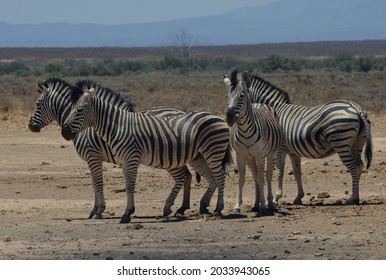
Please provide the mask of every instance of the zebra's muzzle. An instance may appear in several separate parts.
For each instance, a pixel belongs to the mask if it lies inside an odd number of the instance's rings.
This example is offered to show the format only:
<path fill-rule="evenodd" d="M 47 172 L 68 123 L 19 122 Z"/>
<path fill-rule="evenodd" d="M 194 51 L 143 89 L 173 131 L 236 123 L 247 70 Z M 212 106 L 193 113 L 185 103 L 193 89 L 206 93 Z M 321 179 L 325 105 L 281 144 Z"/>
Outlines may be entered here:
<path fill-rule="evenodd" d="M 31 132 L 40 132 L 41 128 L 41 126 L 31 120 L 33 119 L 31 118 L 28 124 L 28 126 Z"/>
<path fill-rule="evenodd" d="M 234 109 L 235 108 L 230 108 L 227 110 L 226 117 L 226 122 L 228 125 L 229 126 L 233 126 L 233 125 L 236 121 L 236 113 Z"/>
<path fill-rule="evenodd" d="M 68 140 L 66 141 L 72 140 L 74 139 L 77 133 L 72 130 L 69 126 L 66 126 L 62 128 L 61 133 L 64 139 Z"/>

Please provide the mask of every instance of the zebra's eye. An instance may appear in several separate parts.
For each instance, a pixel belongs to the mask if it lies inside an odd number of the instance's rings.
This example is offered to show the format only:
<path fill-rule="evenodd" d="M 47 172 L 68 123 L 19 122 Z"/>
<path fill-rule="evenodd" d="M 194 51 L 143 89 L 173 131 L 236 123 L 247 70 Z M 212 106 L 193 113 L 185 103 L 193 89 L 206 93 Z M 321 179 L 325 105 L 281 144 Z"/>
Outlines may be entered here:
<path fill-rule="evenodd" d="M 77 110 L 78 113 L 83 113 L 84 108 L 83 107 L 79 107 Z"/>

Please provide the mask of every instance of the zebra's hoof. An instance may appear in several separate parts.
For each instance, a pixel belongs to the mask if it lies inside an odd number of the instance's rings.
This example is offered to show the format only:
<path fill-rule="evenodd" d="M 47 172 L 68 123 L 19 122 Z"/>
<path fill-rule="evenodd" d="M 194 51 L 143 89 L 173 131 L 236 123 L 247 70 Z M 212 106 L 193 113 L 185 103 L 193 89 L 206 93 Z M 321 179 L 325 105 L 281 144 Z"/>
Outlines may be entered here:
<path fill-rule="evenodd" d="M 252 207 L 251 211 L 253 212 L 257 212 L 257 213 L 262 210 L 258 209 L 260 208 L 255 206 L 253 207 Z"/>
<path fill-rule="evenodd" d="M 99 213 L 100 214 L 95 214 L 90 218 L 93 219 L 102 219 L 102 215 Z"/>
<path fill-rule="evenodd" d="M 354 205 L 359 205 L 359 198 L 351 198 L 347 200 L 347 204 Z"/>
<path fill-rule="evenodd" d="M 295 199 L 293 203 L 293 204 L 298 205 L 302 205 L 303 204 L 301 199 Z"/>
<path fill-rule="evenodd" d="M 166 209 L 168 210 L 164 210 L 163 213 L 163 217 L 165 217 L 169 216 L 172 212 L 172 210 L 170 209 Z"/>
<path fill-rule="evenodd" d="M 232 214 L 240 214 L 241 212 L 240 208 L 235 208 L 232 210 Z"/>
<path fill-rule="evenodd" d="M 121 217 L 120 224 L 125 224 L 130 223 L 131 219 L 129 216 L 124 215 L 124 216 Z"/>
<path fill-rule="evenodd" d="M 215 210 L 213 214 L 214 217 L 222 217 L 223 216 L 221 211 Z"/>
<path fill-rule="evenodd" d="M 210 214 L 209 210 L 206 208 L 200 208 L 200 213 L 201 215 Z"/>
<path fill-rule="evenodd" d="M 185 209 L 179 208 L 181 209 L 178 209 L 174 215 L 175 217 L 184 216 L 185 214 L 186 209 Z"/>

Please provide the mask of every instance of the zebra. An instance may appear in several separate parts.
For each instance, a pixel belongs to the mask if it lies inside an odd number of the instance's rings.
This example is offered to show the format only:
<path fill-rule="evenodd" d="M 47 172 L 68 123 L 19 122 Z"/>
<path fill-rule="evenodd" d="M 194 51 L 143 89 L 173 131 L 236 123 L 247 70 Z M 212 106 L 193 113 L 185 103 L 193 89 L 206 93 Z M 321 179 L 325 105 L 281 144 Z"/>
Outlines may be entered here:
<path fill-rule="evenodd" d="M 92 184 L 94 192 L 94 206 L 88 218 L 98 219 L 102 218 L 102 214 L 106 207 L 103 189 L 103 161 L 114 164 L 118 163 L 114 156 L 113 152 L 106 142 L 96 133 L 94 129 L 90 128 L 80 133 L 74 138 L 73 143 L 80 158 L 87 162 L 91 174 Z M 61 128 L 69 115 L 72 106 L 71 97 L 71 93 L 73 86 L 63 79 L 55 78 L 50 78 L 42 82 L 38 81 L 38 92 L 41 94 L 37 100 L 35 109 L 29 120 L 29 129 L 33 132 L 40 132 L 40 130 L 55 119 Z M 98 96 L 106 99 L 120 108 L 129 111 L 133 111 L 134 107 L 133 103 L 121 97 L 108 88 L 89 80 L 78 81 L 77 85 L 81 85 L 85 91 L 88 88 L 96 88 Z M 184 188 L 184 197 L 182 205 L 175 213 L 183 215 L 185 210 L 190 208 L 190 189 L 192 176 L 187 168 L 181 170 L 181 174 L 174 175 L 179 181 L 183 180 Z M 168 118 L 185 113 L 179 110 L 170 108 L 163 108 L 144 111 L 144 113 L 155 115 L 164 118 Z"/>
<path fill-rule="evenodd" d="M 251 103 L 245 81 L 239 82 L 237 77 L 238 73 L 235 71 L 231 74 L 231 79 L 224 77 L 224 82 L 228 86 L 227 99 L 228 106 L 226 116 L 226 120 L 231 129 L 231 137 L 230 142 L 232 147 L 236 153 L 239 176 L 239 185 L 236 203 L 233 210 L 234 213 L 240 213 L 240 207 L 242 203 L 242 192 L 245 181 L 246 164 L 252 172 L 255 184 L 255 201 L 252 211 L 259 212 L 259 205 L 261 213 L 266 211 L 264 192 L 264 172 L 265 160 L 267 158 L 266 179 L 268 190 L 268 209 L 273 210 L 274 208 L 271 184 L 274 164 L 274 160 L 276 153 L 281 146 L 283 142 L 282 136 L 276 114 L 272 107 L 259 103 Z"/>
<path fill-rule="evenodd" d="M 371 130 L 371 124 L 366 112 L 357 104 L 350 100 L 335 100 L 313 107 L 307 107 L 294 104 L 290 104 L 288 93 L 271 84 L 260 77 L 252 74 L 245 74 L 249 77 L 248 86 L 252 102 L 268 104 L 274 108 L 278 115 L 280 125 L 286 142 L 286 150 L 278 155 L 278 162 L 282 162 L 284 170 L 284 160 L 287 152 L 290 156 L 298 186 L 298 194 L 293 203 L 301 205 L 304 193 L 301 181 L 301 157 L 315 158 L 324 158 L 336 153 L 351 174 L 352 180 L 352 196 L 347 200 L 347 204 L 359 204 L 359 181 L 364 165 L 361 156 L 364 147 L 367 170 L 371 165 L 373 156 L 373 148 Z M 282 184 L 279 184 L 276 196 L 276 201 L 282 197 Z M 282 178 L 283 174 L 279 175 L 279 183 Z"/>
<path fill-rule="evenodd" d="M 72 139 L 80 132 L 89 127 L 93 127 L 96 131 L 110 146 L 121 163 L 126 183 L 127 205 L 124 213 L 121 218 L 121 223 L 129 223 L 135 210 L 134 201 L 134 192 L 139 165 L 142 164 L 168 170 L 178 170 L 189 165 L 209 182 L 209 186 L 200 202 L 200 214 L 210 213 L 207 208 L 214 192 L 218 187 L 218 198 L 214 214 L 221 216 L 224 205 L 224 193 L 226 166 L 231 162 L 229 138 L 229 128 L 223 119 L 208 112 L 200 111 L 188 113 L 168 119 L 164 119 L 139 112 L 129 112 L 116 107 L 95 95 L 95 89 L 90 89 L 89 91 L 80 93 L 74 90 L 72 94 L 74 105 L 72 112 L 66 123 L 62 128 L 62 136 L 68 140 Z M 174 201 L 179 189 L 175 186 L 167 199 L 165 208 L 170 208 Z"/>

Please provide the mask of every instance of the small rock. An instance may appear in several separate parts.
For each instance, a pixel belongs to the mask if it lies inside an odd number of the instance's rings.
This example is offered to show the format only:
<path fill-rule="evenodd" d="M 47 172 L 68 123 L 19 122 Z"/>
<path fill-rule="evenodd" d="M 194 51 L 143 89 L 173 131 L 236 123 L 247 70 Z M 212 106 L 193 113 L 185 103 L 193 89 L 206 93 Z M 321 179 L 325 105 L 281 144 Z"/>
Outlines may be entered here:
<path fill-rule="evenodd" d="M 316 197 L 321 198 L 328 198 L 331 196 L 326 192 L 325 192 L 318 194 L 318 196 Z"/>
<path fill-rule="evenodd" d="M 257 234 L 252 236 L 251 235 L 251 239 L 256 240 L 260 239 L 261 235 Z"/>
<path fill-rule="evenodd" d="M 284 253 L 287 254 L 291 254 L 291 251 L 287 250 L 285 250 Z"/>

